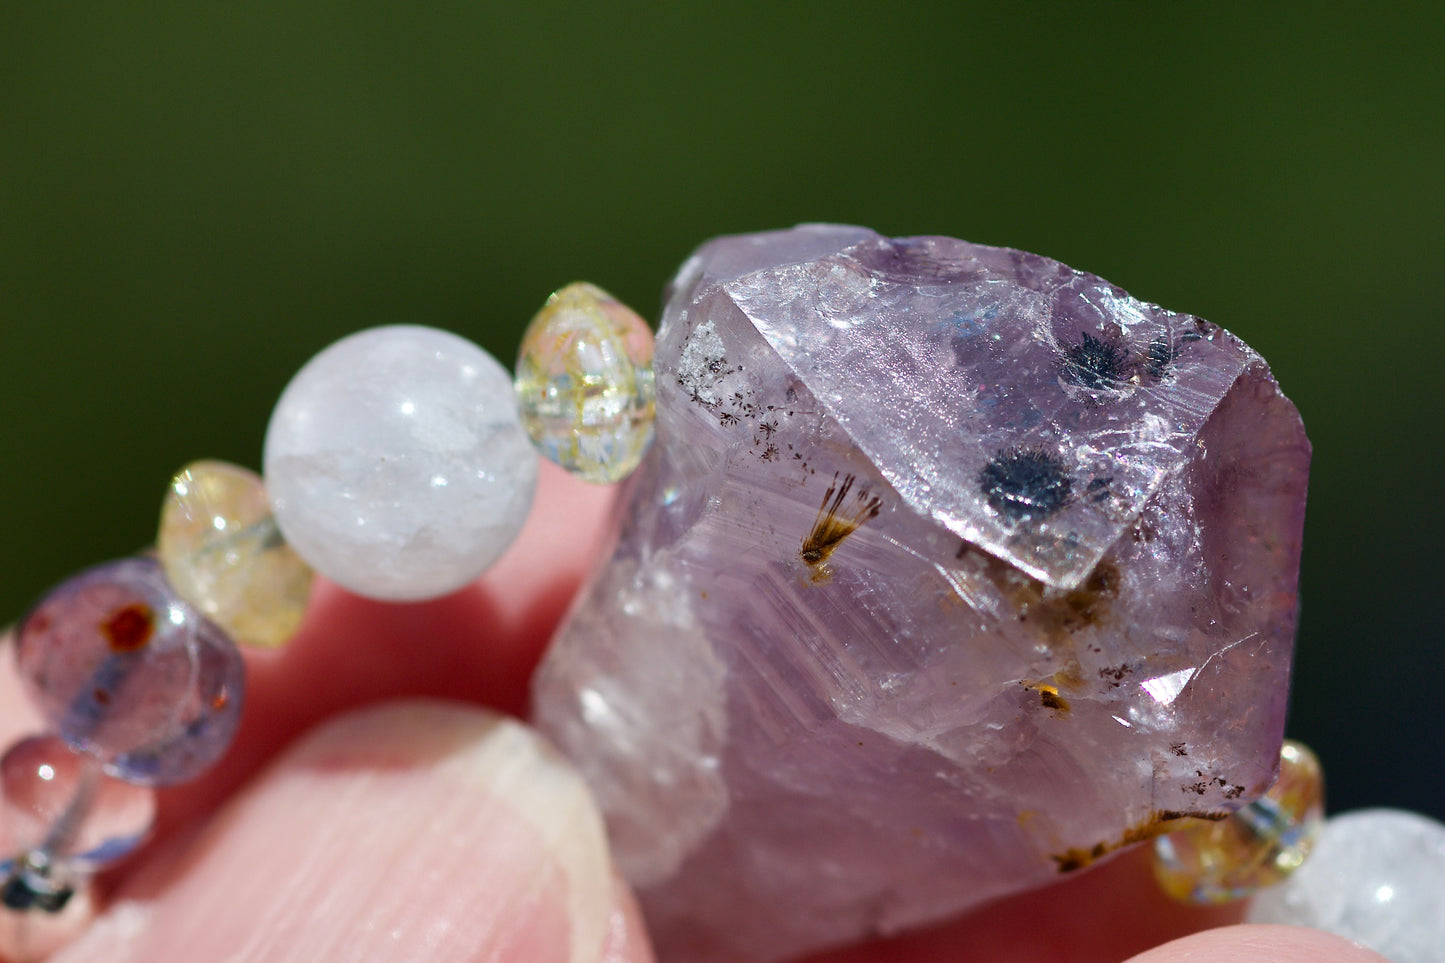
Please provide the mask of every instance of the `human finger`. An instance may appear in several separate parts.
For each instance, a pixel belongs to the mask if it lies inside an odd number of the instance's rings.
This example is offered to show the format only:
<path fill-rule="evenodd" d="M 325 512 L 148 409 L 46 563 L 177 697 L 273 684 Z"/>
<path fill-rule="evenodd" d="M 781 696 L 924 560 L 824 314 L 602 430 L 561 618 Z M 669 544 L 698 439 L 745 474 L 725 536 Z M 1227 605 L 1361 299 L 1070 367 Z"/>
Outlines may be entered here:
<path fill-rule="evenodd" d="M 1384 957 L 1339 936 L 1303 927 L 1248 925 L 1239 925 L 1206 931 L 1179 939 L 1131 958 L 1125 963 L 1197 963 L 1203 959 L 1213 963 L 1388 963 Z"/>
<path fill-rule="evenodd" d="M 516 542 L 481 579 L 447 597 L 416 603 L 385 603 L 358 597 L 320 579 L 300 632 L 280 651 L 247 651 L 247 702 L 235 743 L 220 764 L 203 779 L 167 792 L 162 800 L 160 831 L 164 833 L 217 806 L 281 748 L 307 728 L 350 708 L 399 696 L 437 696 L 489 706 L 517 716 L 525 711 L 529 677 L 565 608 L 600 549 L 615 491 L 582 482 L 544 461 L 532 510 Z"/>
<path fill-rule="evenodd" d="M 199 833 L 177 840 L 122 884 L 103 915 L 55 959 L 60 963 L 99 959 L 164 963 L 208 959 L 278 963 L 324 959 L 502 961 L 529 963 L 639 963 L 652 959 L 632 900 L 613 874 L 600 817 L 580 777 L 530 730 L 513 720 L 469 706 L 429 700 L 387 703 L 338 716 L 302 738 L 216 813 Z"/>
<path fill-rule="evenodd" d="M 812 957 L 806 963 L 937 963 L 940 959 L 965 963 L 1000 963 L 1004 961 L 1067 961 L 1071 963 L 1111 963 L 1192 932 L 1236 922 L 1243 916 L 1241 906 L 1186 907 L 1167 898 L 1154 883 L 1146 849 L 1138 847 L 1084 873 L 1069 876 L 1058 883 L 995 902 L 936 927 Z"/>

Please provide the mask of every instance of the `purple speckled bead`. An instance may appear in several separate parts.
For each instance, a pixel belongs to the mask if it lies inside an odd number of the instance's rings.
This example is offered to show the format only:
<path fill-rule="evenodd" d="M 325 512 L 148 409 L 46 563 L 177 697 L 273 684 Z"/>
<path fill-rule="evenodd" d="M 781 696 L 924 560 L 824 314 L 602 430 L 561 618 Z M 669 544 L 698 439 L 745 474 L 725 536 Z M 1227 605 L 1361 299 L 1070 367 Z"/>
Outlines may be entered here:
<path fill-rule="evenodd" d="M 228 747 L 239 720 L 244 686 L 243 665 L 236 647 L 223 631 L 174 594 L 155 559 L 133 558 L 103 564 L 79 574 L 50 591 L 27 616 L 18 631 L 16 649 L 19 672 L 30 698 L 54 732 L 74 749 L 98 757 L 112 776 L 143 785 L 166 785 L 191 780 L 210 766 Z"/>

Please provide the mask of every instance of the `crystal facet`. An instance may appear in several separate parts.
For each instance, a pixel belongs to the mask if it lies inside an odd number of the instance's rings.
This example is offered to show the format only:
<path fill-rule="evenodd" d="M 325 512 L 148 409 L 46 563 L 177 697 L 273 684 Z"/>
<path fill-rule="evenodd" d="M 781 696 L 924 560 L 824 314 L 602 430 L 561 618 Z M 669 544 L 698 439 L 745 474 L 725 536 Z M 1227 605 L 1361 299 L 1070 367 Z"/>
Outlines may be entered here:
<path fill-rule="evenodd" d="M 1247 917 L 1248 922 L 1301 925 L 1337 933 L 1379 952 L 1395 963 L 1438 963 L 1445 947 L 1445 824 L 1416 813 L 1382 809 L 1350 812 L 1328 819 L 1308 861 L 1281 885 L 1263 892 L 1254 900 Z"/>
<path fill-rule="evenodd" d="M 412 600 L 446 595 L 480 576 L 512 542 L 526 518 L 536 484 L 537 455 L 520 425 L 511 377 L 487 352 L 462 337 L 432 328 L 402 325 L 360 331 L 329 346 L 306 364 L 285 389 L 272 416 L 265 440 L 264 473 L 274 515 L 289 544 L 320 573 L 356 593 L 379 599 Z"/>
<path fill-rule="evenodd" d="M 1198 903 L 1221 903 L 1243 898 L 1278 883 L 1304 863 L 1323 823 L 1323 775 L 1318 760 L 1306 746 L 1287 740 L 1280 752 L 1280 774 L 1266 794 L 1222 820 L 1197 822 L 1155 839 L 1155 873 L 1163 889 L 1177 900 Z"/>
<path fill-rule="evenodd" d="M 605 292 L 587 283 L 575 283 L 554 293 L 533 320 L 523 337 L 516 370 L 516 388 L 524 427 L 545 456 L 585 480 L 598 483 L 616 482 L 634 471 L 651 439 L 654 414 L 653 341 L 651 331 L 639 316 Z"/>
<path fill-rule="evenodd" d="M 303 617 L 310 594 L 312 571 L 286 543 L 273 519 L 260 476 L 244 468 L 218 461 L 197 461 L 175 475 L 163 507 L 156 551 L 176 592 L 241 643 L 265 647 L 281 646 L 291 637 Z"/>
<path fill-rule="evenodd" d="M 618 861 L 638 889 L 664 959 L 772 961 L 870 933 L 898 931 L 1037 885 L 1175 826 L 1181 816 L 1223 817 L 1266 791 L 1278 762 L 1295 620 L 1295 595 L 1309 449 L 1298 415 L 1256 353 L 1217 326 L 1136 300 L 1108 282 L 1043 257 L 936 237 L 889 240 L 863 228 L 814 226 L 710 241 L 681 268 L 657 334 L 657 439 L 634 479 L 617 546 L 559 633 L 534 684 L 538 722 L 583 769 L 606 812 Z"/>
<path fill-rule="evenodd" d="M 37 848 L 76 872 L 91 873 L 114 863 L 135 850 L 148 837 L 155 815 L 155 792 L 148 787 L 131 784 L 104 774 L 96 761 L 76 753 L 53 735 L 28 737 L 13 745 L 0 760 L 0 857 L 11 857 Z"/>
<path fill-rule="evenodd" d="M 143 785 L 166 785 L 190 780 L 208 768 L 228 747 L 239 720 L 244 686 L 244 668 L 236 647 L 225 633 L 175 594 L 154 558 L 133 558 L 103 564 L 66 580 L 41 599 L 20 625 L 15 644 L 19 673 L 28 695 L 48 725 L 73 749 L 96 756 L 112 776 Z"/>

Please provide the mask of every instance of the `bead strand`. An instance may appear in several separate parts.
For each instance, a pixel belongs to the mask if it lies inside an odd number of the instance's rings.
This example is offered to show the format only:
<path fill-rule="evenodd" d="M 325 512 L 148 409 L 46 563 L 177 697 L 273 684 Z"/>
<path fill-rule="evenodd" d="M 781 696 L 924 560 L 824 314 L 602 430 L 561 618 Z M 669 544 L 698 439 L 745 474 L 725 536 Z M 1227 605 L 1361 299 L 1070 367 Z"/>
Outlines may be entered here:
<path fill-rule="evenodd" d="M 40 959 L 89 919 L 88 879 L 134 852 L 150 834 L 156 811 L 155 788 L 193 780 L 215 764 L 229 747 L 239 723 L 246 683 L 238 644 L 271 649 L 285 644 L 302 622 L 315 570 L 353 592 L 381 600 L 417 600 L 453 592 L 482 574 L 512 544 L 528 513 L 537 479 L 536 450 L 588 481 L 617 481 L 635 469 L 652 437 L 652 334 L 637 315 L 592 285 L 574 284 L 552 296 L 527 331 L 514 379 L 483 349 L 448 331 L 409 325 L 369 329 L 335 342 L 303 366 L 283 392 L 267 429 L 264 479 L 242 467 L 214 461 L 195 461 L 175 475 L 162 507 L 156 555 L 117 560 L 82 572 L 48 591 L 20 623 L 13 641 L 21 682 L 49 730 L 14 742 L 0 758 L 0 906 L 0 951 L 15 960 Z"/>
<path fill-rule="evenodd" d="M 221 757 L 235 734 L 244 700 L 244 669 L 232 638 L 174 592 L 156 558 L 136 557 L 98 565 L 60 584 L 45 595 L 19 624 L 13 643 L 22 687 L 49 730 L 13 743 L 0 760 L 0 841 L 0 903 L 9 911 L 0 922 L 0 949 L 14 960 L 40 958 L 89 920 L 89 877 L 128 856 L 148 838 L 156 810 L 154 788 L 195 779 Z M 35 913 L 65 920 L 37 923 Z"/>

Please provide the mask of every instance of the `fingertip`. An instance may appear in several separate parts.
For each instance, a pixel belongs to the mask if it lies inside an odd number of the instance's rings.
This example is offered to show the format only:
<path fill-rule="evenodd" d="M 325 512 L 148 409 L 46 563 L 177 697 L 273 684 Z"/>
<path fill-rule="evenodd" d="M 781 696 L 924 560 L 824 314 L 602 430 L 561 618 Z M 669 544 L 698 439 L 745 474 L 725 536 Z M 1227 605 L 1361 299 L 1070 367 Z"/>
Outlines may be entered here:
<path fill-rule="evenodd" d="M 484 576 L 461 590 L 440 598 L 410 603 L 384 602 L 355 595 L 318 575 L 305 619 L 297 633 L 281 650 L 247 650 L 247 703 L 235 746 L 214 772 L 196 783 L 168 792 L 162 814 L 166 830 L 217 805 L 296 735 L 335 713 L 397 696 L 433 696 L 484 705 L 518 717 L 526 713 L 529 680 L 552 633 L 605 542 L 617 486 L 596 486 L 582 481 L 543 460 L 536 499 L 516 542 Z"/>
<path fill-rule="evenodd" d="M 38 714 L 31 705 L 18 673 L 13 653 L 14 631 L 8 628 L 0 637 L 0 747 L 7 746 L 18 739 L 42 730 L 43 724 Z"/>
<path fill-rule="evenodd" d="M 620 875 L 613 873 L 613 904 L 608 923 L 608 932 L 599 963 L 654 963 L 655 958 L 649 942 L 640 908 L 632 892 Z"/>
<path fill-rule="evenodd" d="M 1321 931 L 1302 927 L 1250 924 L 1242 924 L 1208 930 L 1183 937 L 1130 958 L 1126 963 L 1197 963 L 1202 959 L 1213 963 L 1389 963 L 1384 957 L 1345 938 Z"/>
<path fill-rule="evenodd" d="M 248 958 L 273 961 L 331 959 L 479 959 L 533 963 L 643 963 L 651 958 L 635 909 L 613 875 L 601 819 L 582 780 L 539 736 L 513 720 L 455 703 L 412 701 L 377 706 L 332 719 L 296 743 L 242 793 L 224 806 L 201 834 L 169 849 L 121 889 L 117 903 L 60 959 L 171 960 Z"/>
<path fill-rule="evenodd" d="M 465 699 L 518 715 L 524 710 L 526 684 L 554 629 L 605 543 L 617 486 L 594 486 L 544 460 L 539 473 L 538 494 L 517 540 L 483 576 L 461 590 L 439 598 L 415 602 L 384 602 L 357 596 L 318 576 L 306 619 L 296 637 L 282 652 L 251 652 L 247 662 L 253 689 L 326 680 L 324 696 L 343 700 L 325 707 L 328 713 L 390 695 L 413 694 Z M 304 704 L 319 693 L 290 692 L 291 704 Z"/>
<path fill-rule="evenodd" d="M 810 956 L 808 963 L 927 963 L 942 959 L 971 963 L 1004 959 L 1068 960 L 1072 963 L 1111 963 L 1184 934 L 1237 922 L 1243 916 L 1243 905 L 1191 906 L 1173 902 L 1160 891 L 1153 877 L 1148 849 L 1142 845 L 1083 872 L 1065 875 L 1055 884 L 1004 898 L 937 926 L 872 943 Z"/>
<path fill-rule="evenodd" d="M 156 836 L 163 840 L 217 807 L 296 737 L 324 719 L 352 708 L 398 696 L 434 696 L 485 705 L 519 717 L 526 711 L 528 681 L 556 624 L 605 543 L 618 486 L 594 486 L 573 477 L 549 462 L 541 463 L 535 502 L 516 542 L 482 579 L 449 596 L 417 603 L 384 603 L 356 596 L 318 576 L 306 617 L 296 636 L 281 650 L 245 650 L 248 676 L 245 711 L 235 744 L 216 768 L 197 781 L 162 791 Z M 41 728 L 24 695 L 11 657 L 0 663 L 0 733 L 7 743 Z"/>
<path fill-rule="evenodd" d="M 479 585 L 497 599 L 501 611 L 513 617 L 513 624 L 526 621 L 528 604 L 540 587 L 560 584 L 574 591 L 604 547 L 620 485 L 596 485 L 577 478 L 544 458 L 540 467 L 537 493 L 527 520 L 514 544 L 482 579 Z M 509 603 L 519 603 L 516 609 Z"/>

